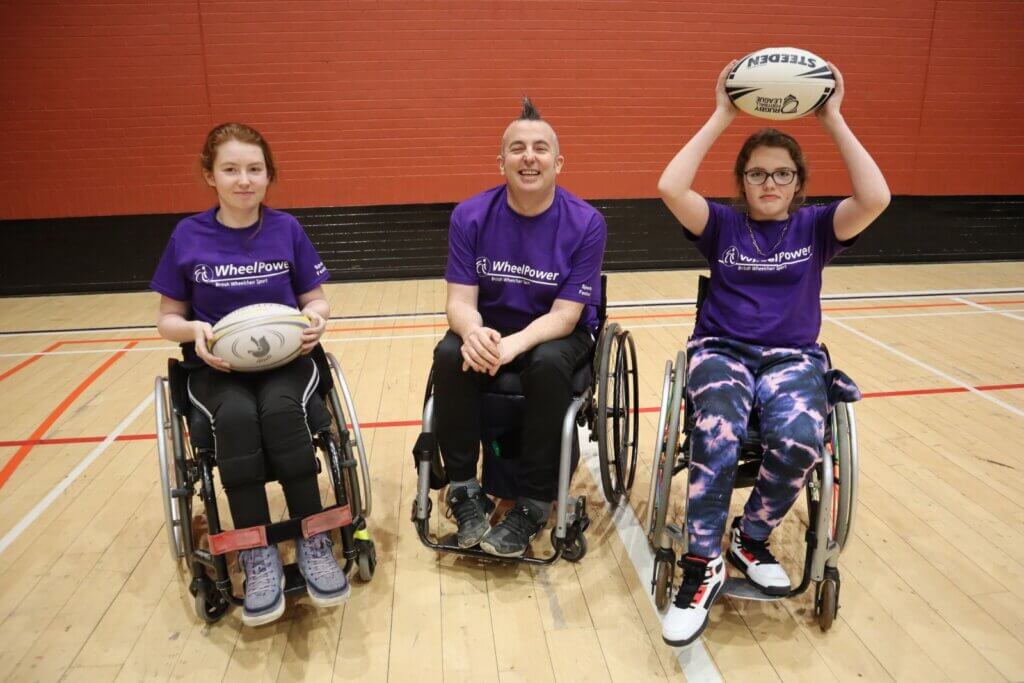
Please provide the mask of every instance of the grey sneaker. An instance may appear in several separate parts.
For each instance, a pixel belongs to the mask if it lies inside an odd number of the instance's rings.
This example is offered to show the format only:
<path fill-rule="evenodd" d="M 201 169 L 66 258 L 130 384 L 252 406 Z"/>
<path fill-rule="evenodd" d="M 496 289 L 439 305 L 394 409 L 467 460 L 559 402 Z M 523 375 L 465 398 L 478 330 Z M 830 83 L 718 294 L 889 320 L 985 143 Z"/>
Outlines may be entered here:
<path fill-rule="evenodd" d="M 277 546 L 265 547 L 239 551 L 239 562 L 245 574 L 245 593 L 242 618 L 243 623 L 248 626 L 257 626 L 272 622 L 281 617 L 285 610 L 285 599 L 284 594 L 285 578 Z"/>
<path fill-rule="evenodd" d="M 332 548 L 333 543 L 328 532 L 323 532 L 308 538 L 299 538 L 296 543 L 296 554 L 298 567 L 306 582 L 307 592 L 313 603 L 319 607 L 337 606 L 347 600 L 350 594 L 350 586 L 344 572 L 333 555 Z"/>
<path fill-rule="evenodd" d="M 490 529 L 489 517 L 494 508 L 493 502 L 479 489 L 469 492 L 466 486 L 449 489 L 447 500 L 450 510 L 455 519 L 458 526 L 457 539 L 460 548 L 469 548 L 477 545 L 484 536 Z"/>
<path fill-rule="evenodd" d="M 481 549 L 490 554 L 502 557 L 519 557 L 523 555 L 533 539 L 545 526 L 546 522 L 538 512 L 527 505 L 518 502 L 515 506 L 510 508 L 502 520 L 489 531 L 480 542 Z"/>

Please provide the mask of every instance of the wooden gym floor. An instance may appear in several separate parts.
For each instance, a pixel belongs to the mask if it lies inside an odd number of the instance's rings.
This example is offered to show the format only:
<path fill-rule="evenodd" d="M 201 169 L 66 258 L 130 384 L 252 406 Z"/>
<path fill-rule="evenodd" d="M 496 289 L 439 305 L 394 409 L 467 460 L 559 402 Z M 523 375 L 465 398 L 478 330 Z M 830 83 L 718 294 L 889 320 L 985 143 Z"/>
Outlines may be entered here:
<path fill-rule="evenodd" d="M 692 304 L 654 305 L 655 301 L 693 301 L 697 271 L 611 274 L 611 303 L 611 316 L 634 334 L 640 354 L 641 451 L 631 506 L 612 516 L 592 479 L 590 464 L 581 465 L 572 485 L 590 499 L 589 555 L 581 562 L 533 570 L 438 557 L 420 545 L 409 519 L 415 480 L 411 457 L 432 346 L 443 330 L 444 283 L 433 280 L 328 285 L 334 317 L 325 344 L 339 358 L 352 388 L 371 463 L 374 509 L 370 526 L 381 559 L 373 582 L 356 585 L 346 607 L 322 612 L 293 599 L 282 621 L 256 630 L 242 627 L 236 611 L 209 627 L 194 617 L 185 579 L 168 555 L 153 431 L 152 386 L 175 348 L 154 336 L 156 296 L 147 294 L 0 299 L 0 629 L 0 679 L 91 681 L 189 678 L 195 680 L 521 681 L 756 680 L 1024 680 L 1024 263 L 832 268 L 826 271 L 823 332 L 836 364 L 856 379 L 867 396 L 857 407 L 861 461 L 861 495 L 853 540 L 842 558 L 841 610 L 831 632 L 818 631 L 810 593 L 776 604 L 720 600 L 702 641 L 685 652 L 664 647 L 649 593 L 650 554 L 635 522 L 644 515 L 663 370 L 692 329 Z M 806 513 L 801 502 L 779 530 L 775 546 L 796 575 Z M 271 486 L 272 505 L 284 514 L 279 488 Z"/>

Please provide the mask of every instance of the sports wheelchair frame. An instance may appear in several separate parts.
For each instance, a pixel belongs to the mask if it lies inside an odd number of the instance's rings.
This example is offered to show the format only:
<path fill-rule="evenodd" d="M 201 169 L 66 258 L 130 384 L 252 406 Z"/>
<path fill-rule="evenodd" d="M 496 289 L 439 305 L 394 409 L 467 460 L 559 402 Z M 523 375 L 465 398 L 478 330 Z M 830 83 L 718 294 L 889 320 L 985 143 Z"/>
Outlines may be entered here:
<path fill-rule="evenodd" d="M 230 551 L 270 544 L 333 529 L 339 529 L 346 574 L 355 566 L 361 581 L 371 581 L 377 564 L 375 547 L 365 523 L 373 507 L 367 459 L 351 395 L 336 358 L 317 345 L 312 354 L 322 378 L 312 399 L 323 401 L 332 424 L 313 435 L 314 443 L 330 474 L 336 502 L 319 513 L 259 527 L 225 531 L 221 528 L 214 478 L 216 456 L 211 443 L 196 434 L 210 427 L 199 411 L 194 411 L 187 395 L 187 369 L 175 358 L 169 360 L 167 377 L 156 377 L 154 388 L 159 466 L 170 555 L 177 562 L 184 560 L 192 578 L 189 586 L 197 615 L 209 624 L 218 621 L 231 605 L 242 605 L 243 598 L 234 594 L 225 554 Z M 198 496 L 203 504 L 210 533 L 207 544 L 195 537 L 193 498 Z M 295 564 L 285 565 L 286 593 L 305 592 L 305 581 Z"/>
<path fill-rule="evenodd" d="M 598 311 L 599 325 L 596 344 L 587 363 L 576 370 L 573 377 L 573 397 L 562 421 L 560 459 L 556 503 L 556 521 L 551 533 L 553 553 L 547 557 L 499 558 L 476 548 L 460 548 L 452 535 L 439 539 L 430 534 L 429 523 L 433 504 L 429 494 L 431 489 L 440 490 L 449 483 L 434 433 L 433 371 L 428 379 L 424 402 L 422 431 L 413 449 L 414 463 L 418 471 L 417 494 L 412 507 L 412 519 L 422 543 L 431 549 L 492 561 L 514 561 L 540 565 L 551 564 L 561 557 L 573 562 L 581 560 L 587 551 L 585 532 L 589 524 L 585 496 L 569 496 L 569 484 L 579 452 L 577 426 L 587 425 L 591 441 L 597 441 L 602 491 L 610 504 L 616 506 L 627 499 L 634 480 L 638 449 L 639 400 L 635 342 L 630 334 L 615 323 L 606 323 L 606 276 L 602 276 L 602 296 Z M 499 373 L 481 395 L 484 401 L 483 422 L 488 420 L 488 404 L 498 406 L 508 399 L 523 399 L 517 373 Z M 484 489 L 487 490 L 487 452 L 485 447 Z"/>
<path fill-rule="evenodd" d="M 858 462 L 856 426 L 852 402 L 837 402 L 828 416 L 821 461 L 812 471 L 806 490 L 809 525 L 805 535 L 807 545 L 801 582 L 785 596 L 767 596 L 742 578 L 729 578 L 723 590 L 724 594 L 746 599 L 773 600 L 799 595 L 815 582 L 815 610 L 822 632 L 830 628 L 838 611 L 840 586 L 838 559 L 852 533 L 857 496 Z M 680 548 L 679 556 L 685 555 L 688 541 L 685 509 L 678 525 L 667 522 L 673 476 L 689 469 L 694 416 L 686 391 L 688 367 L 685 349 L 677 354 L 675 362 L 666 361 L 662 392 L 645 526 L 655 557 L 651 588 L 658 609 L 664 609 L 670 600 L 677 558 L 676 547 Z M 752 487 L 756 481 L 763 456 L 763 448 L 754 409 L 747 437 L 741 445 L 734 488 Z M 708 278 L 700 276 L 697 305 L 698 312 L 707 292 Z"/>

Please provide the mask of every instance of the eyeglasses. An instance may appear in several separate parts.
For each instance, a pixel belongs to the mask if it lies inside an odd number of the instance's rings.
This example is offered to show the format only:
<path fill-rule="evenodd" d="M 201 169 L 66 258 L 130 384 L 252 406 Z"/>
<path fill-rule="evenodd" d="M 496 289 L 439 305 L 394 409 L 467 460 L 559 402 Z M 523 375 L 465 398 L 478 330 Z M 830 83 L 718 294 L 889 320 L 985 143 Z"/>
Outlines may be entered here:
<path fill-rule="evenodd" d="M 745 171 L 743 175 L 750 184 L 759 186 L 764 184 L 770 176 L 776 185 L 783 186 L 791 184 L 797 176 L 796 171 L 792 169 L 783 168 L 770 172 L 760 169 L 754 169 Z"/>

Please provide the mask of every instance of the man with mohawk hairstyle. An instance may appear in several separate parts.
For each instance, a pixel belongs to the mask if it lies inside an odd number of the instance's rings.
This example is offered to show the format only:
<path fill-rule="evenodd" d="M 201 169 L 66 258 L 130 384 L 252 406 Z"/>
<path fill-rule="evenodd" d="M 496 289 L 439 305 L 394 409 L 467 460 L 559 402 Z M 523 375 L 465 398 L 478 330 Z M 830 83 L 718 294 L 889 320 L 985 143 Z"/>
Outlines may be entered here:
<path fill-rule="evenodd" d="M 534 536 L 545 526 L 556 494 L 562 419 L 571 402 L 573 371 L 589 359 L 598 323 L 597 310 L 601 298 L 600 279 L 607 229 L 600 212 L 555 184 L 564 164 L 555 131 L 526 97 L 520 114 L 504 131 L 497 163 L 505 183 L 461 202 L 452 212 L 446 273 L 448 332 L 435 349 L 433 370 L 437 437 L 449 477 L 448 504 L 458 525 L 458 544 L 465 548 L 476 546 L 495 556 L 516 557 L 523 555 Z M 486 497 L 476 476 L 481 434 L 480 395 L 483 388 L 503 367 L 519 372 L 526 399 L 518 474 L 520 489 L 514 505 L 493 529 L 488 522 L 494 504 Z"/>

